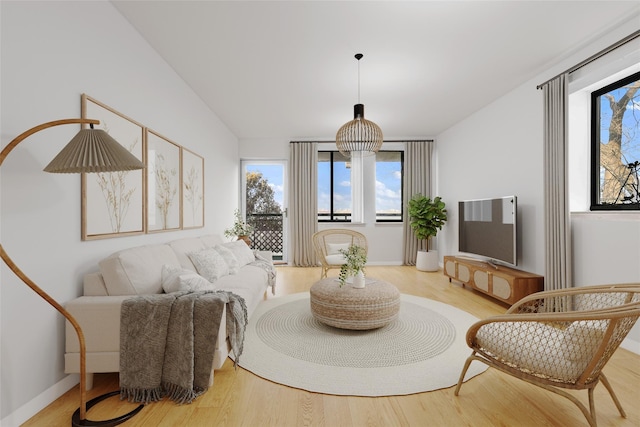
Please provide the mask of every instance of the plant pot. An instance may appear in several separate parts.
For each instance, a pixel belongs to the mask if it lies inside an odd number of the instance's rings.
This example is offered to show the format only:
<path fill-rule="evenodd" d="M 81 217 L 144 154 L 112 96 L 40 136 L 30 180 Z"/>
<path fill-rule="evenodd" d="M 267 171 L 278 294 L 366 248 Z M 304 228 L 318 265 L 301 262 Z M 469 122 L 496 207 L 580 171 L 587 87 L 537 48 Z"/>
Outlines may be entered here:
<path fill-rule="evenodd" d="M 438 253 L 436 250 L 428 251 L 419 250 L 417 253 L 416 264 L 416 268 L 421 271 L 427 271 L 431 272 L 439 270 L 438 257 Z"/>
<path fill-rule="evenodd" d="M 249 237 L 250 236 L 244 235 L 240 236 L 237 236 L 238 241 L 239 240 L 243 240 L 250 248 L 251 244 L 251 241 Z"/>
<path fill-rule="evenodd" d="M 364 288 L 365 286 L 365 276 L 363 271 L 360 271 L 354 275 L 353 278 L 352 287 L 357 288 Z"/>

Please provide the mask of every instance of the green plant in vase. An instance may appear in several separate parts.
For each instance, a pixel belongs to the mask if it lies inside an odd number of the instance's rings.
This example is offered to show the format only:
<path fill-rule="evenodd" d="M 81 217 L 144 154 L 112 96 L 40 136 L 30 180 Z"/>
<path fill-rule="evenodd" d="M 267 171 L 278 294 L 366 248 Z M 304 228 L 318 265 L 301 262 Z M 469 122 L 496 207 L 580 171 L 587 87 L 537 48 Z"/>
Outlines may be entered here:
<path fill-rule="evenodd" d="M 429 240 L 437 235 L 438 231 L 442 229 L 447 220 L 447 211 L 445 208 L 445 204 L 440 197 L 430 198 L 419 193 L 414 195 L 408 204 L 408 211 L 411 227 L 417 240 L 419 245 L 416 262 L 417 269 L 425 271 L 436 271 L 438 268 L 437 264 L 438 258 L 437 250 L 429 252 Z"/>
<path fill-rule="evenodd" d="M 234 213 L 235 219 L 233 226 L 224 230 L 224 235 L 229 238 L 234 237 L 245 241 L 249 245 L 248 237 L 253 231 L 254 227 L 243 220 L 240 210 L 236 209 Z"/>
<path fill-rule="evenodd" d="M 345 264 L 341 265 L 339 276 L 340 288 L 344 285 L 349 276 L 355 276 L 362 272 L 367 261 L 367 254 L 365 248 L 358 245 L 350 245 L 348 249 L 340 249 L 339 252 L 345 257 Z"/>

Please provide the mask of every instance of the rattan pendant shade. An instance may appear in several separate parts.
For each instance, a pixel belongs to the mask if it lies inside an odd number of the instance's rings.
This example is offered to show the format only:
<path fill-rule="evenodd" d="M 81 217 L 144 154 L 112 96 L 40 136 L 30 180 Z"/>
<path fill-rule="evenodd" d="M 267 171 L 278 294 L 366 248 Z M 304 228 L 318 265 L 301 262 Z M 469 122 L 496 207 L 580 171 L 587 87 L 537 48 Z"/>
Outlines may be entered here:
<path fill-rule="evenodd" d="M 365 155 L 371 155 L 378 151 L 381 147 L 383 142 L 383 134 L 379 126 L 373 122 L 364 118 L 364 104 L 356 104 L 354 107 L 354 119 L 344 124 L 338 131 L 336 135 L 336 144 L 339 151 L 344 155 L 348 157 L 352 151 L 361 151 Z"/>
<path fill-rule="evenodd" d="M 336 135 L 336 144 L 339 152 L 346 157 L 350 157 L 351 152 L 362 152 L 363 155 L 371 155 L 379 151 L 383 143 L 383 134 L 379 126 L 375 123 L 364 118 L 364 105 L 360 103 L 360 89 L 359 62 L 363 55 L 359 53 L 354 56 L 358 61 L 358 104 L 354 105 L 354 119 L 344 124 L 338 131 Z"/>
<path fill-rule="evenodd" d="M 99 129 L 82 129 L 43 170 L 52 173 L 82 173 L 122 171 L 140 169 L 144 168 L 144 164 L 109 135 L 106 131 Z"/>

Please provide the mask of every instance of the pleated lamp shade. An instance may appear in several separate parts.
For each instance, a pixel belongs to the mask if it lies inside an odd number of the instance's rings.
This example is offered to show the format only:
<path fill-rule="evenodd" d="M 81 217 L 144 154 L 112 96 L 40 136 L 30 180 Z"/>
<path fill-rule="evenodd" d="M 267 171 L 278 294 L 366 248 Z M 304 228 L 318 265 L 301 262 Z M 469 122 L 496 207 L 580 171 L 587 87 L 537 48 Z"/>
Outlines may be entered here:
<path fill-rule="evenodd" d="M 338 149 L 344 156 L 349 157 L 351 152 L 356 151 L 363 152 L 363 155 L 371 155 L 380 150 L 383 143 L 383 134 L 379 126 L 373 122 L 364 118 L 364 104 L 356 104 L 354 107 L 354 119 L 344 124 L 338 131 L 336 135 L 336 144 Z"/>
<path fill-rule="evenodd" d="M 125 171 L 145 168 L 144 164 L 114 139 L 105 130 L 89 128 L 81 130 L 43 170 L 52 173 L 80 173 L 103 172 Z"/>

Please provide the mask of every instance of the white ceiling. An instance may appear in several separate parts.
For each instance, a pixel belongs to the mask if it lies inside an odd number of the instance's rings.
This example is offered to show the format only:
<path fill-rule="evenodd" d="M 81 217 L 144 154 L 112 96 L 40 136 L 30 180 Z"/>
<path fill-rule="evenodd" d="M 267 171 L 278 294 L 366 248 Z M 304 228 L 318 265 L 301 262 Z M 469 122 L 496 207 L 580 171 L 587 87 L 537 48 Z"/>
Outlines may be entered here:
<path fill-rule="evenodd" d="M 353 117 L 353 106 L 358 100 L 358 62 L 353 56 L 359 52 L 365 54 L 360 63 L 360 101 L 365 104 L 365 117 L 379 124 L 387 138 L 434 136 L 511 90 L 543 72 L 565 55 L 571 53 L 631 16 L 640 23 L 640 1 L 509 1 L 317 1 L 111 1 L 114 5 L 166 61 L 239 138 L 333 138 L 338 128 Z"/>

